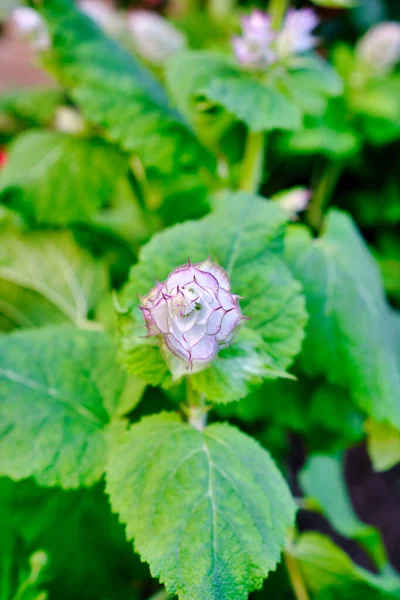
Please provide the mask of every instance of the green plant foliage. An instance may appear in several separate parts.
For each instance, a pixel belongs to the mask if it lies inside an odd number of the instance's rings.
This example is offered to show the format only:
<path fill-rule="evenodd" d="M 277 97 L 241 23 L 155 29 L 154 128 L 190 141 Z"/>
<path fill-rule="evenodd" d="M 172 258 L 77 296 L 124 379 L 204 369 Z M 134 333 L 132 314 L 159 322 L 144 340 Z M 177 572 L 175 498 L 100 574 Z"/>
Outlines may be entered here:
<path fill-rule="evenodd" d="M 389 312 L 384 296 L 383 286 L 376 265 L 349 217 L 339 212 L 333 212 L 329 215 L 323 235 L 315 241 L 305 229 L 293 230 L 287 241 L 287 258 L 296 277 L 302 282 L 307 300 L 307 308 L 310 315 L 301 360 L 302 370 L 311 375 L 324 375 L 333 383 L 346 383 L 359 406 L 377 419 L 400 427 L 400 405 L 397 392 L 400 384 L 400 374 L 388 326 Z"/>
<path fill-rule="evenodd" d="M 270 570 L 274 569 L 284 542 L 285 531 L 294 519 L 294 505 L 284 481 L 266 451 L 247 436 L 227 424 L 214 424 L 200 432 L 181 421 L 176 414 L 165 413 L 147 418 L 132 427 L 115 448 L 107 469 L 107 488 L 113 507 L 127 526 L 128 537 L 135 539 L 135 547 L 151 567 L 152 573 L 163 581 L 170 593 L 178 593 L 180 598 L 189 600 L 246 599 L 250 590 L 258 588 Z"/>
<path fill-rule="evenodd" d="M 27 126 L 49 125 L 54 119 L 57 107 L 62 104 L 65 95 L 62 89 L 54 88 L 46 89 L 20 89 L 11 91 L 0 95 L 0 118 L 10 118 L 16 121 L 16 125 Z"/>
<path fill-rule="evenodd" d="M 77 323 L 85 321 L 99 300 L 108 291 L 107 272 L 105 266 L 101 261 L 94 261 L 90 254 L 76 243 L 71 232 L 23 232 L 6 230 L 0 233 L 0 288 L 1 292 L 0 313 L 7 329 L 13 326 L 30 327 L 68 320 Z"/>
<path fill-rule="evenodd" d="M 0 439 L 1 473 L 18 480 L 33 475 L 41 485 L 59 485 L 67 489 L 91 484 L 100 478 L 103 473 L 109 439 L 118 425 L 111 422 L 123 391 L 125 379 L 115 362 L 115 349 L 111 340 L 103 333 L 79 331 L 71 326 L 61 326 L 16 333 L 0 339 L 0 396 L 1 426 Z M 26 353 L 32 353 L 29 364 L 24 358 Z"/>
<path fill-rule="evenodd" d="M 219 199 L 212 214 L 199 222 L 189 222 L 158 234 L 142 250 L 139 264 L 131 269 L 129 284 L 123 297 L 123 303 L 133 322 L 123 313 L 122 338 L 123 359 L 131 372 L 151 383 L 163 383 L 167 375 L 167 369 L 154 338 L 145 338 L 144 321 L 137 308 L 137 296 L 147 293 L 154 285 L 154 278 L 162 282 L 176 266 L 188 261 L 198 262 L 209 256 L 228 271 L 234 293 L 245 296 L 241 302 L 243 313 L 251 319 L 247 327 L 253 334 L 238 339 L 237 343 L 222 353 L 210 367 L 211 372 L 193 376 L 194 388 L 214 401 L 223 402 L 239 399 L 249 391 L 249 384 L 261 382 L 262 377 L 280 376 L 300 347 L 306 316 L 299 286 L 291 277 L 279 256 L 286 217 L 278 207 L 255 196 L 240 194 L 228 194 Z M 237 368 L 238 356 L 241 356 L 241 367 Z M 223 226 L 224 238 L 218 234 Z M 249 289 L 253 290 L 251 296 L 246 296 Z"/>
<path fill-rule="evenodd" d="M 54 131 L 30 131 L 18 137 L 16 142 L 11 148 L 7 164 L 0 174 L 0 198 L 11 194 L 11 204 L 28 217 L 41 224 L 65 225 L 71 223 L 84 223 L 90 221 L 97 211 L 110 201 L 115 192 L 116 184 L 127 172 L 128 166 L 126 158 L 117 150 L 100 138 L 86 139 Z"/>
<path fill-rule="evenodd" d="M 370 418 L 366 423 L 366 429 L 368 436 L 368 451 L 375 471 L 385 471 L 397 465 L 400 461 L 400 434 L 399 430 L 389 424 L 377 422 Z"/>
<path fill-rule="evenodd" d="M 207 154 L 201 147 L 183 118 L 171 108 L 168 98 L 155 79 L 127 52 L 114 41 L 106 37 L 90 19 L 81 13 L 67 0 L 54 0 L 39 7 L 54 42 L 49 60 L 49 67 L 69 90 L 88 121 L 102 128 L 110 139 L 120 144 L 124 150 L 138 153 L 145 165 L 154 166 L 166 173 L 183 164 L 193 165 L 196 160 L 210 160 Z"/>

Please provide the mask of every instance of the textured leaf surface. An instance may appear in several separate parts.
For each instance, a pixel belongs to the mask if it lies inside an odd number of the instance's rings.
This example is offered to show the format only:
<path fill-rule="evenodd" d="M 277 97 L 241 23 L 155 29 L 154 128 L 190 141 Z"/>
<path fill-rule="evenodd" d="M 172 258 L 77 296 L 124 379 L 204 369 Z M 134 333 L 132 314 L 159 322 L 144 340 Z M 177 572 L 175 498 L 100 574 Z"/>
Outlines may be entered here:
<path fill-rule="evenodd" d="M 88 121 L 103 128 L 109 138 L 118 143 L 126 150 L 138 153 L 145 164 L 154 166 L 167 173 L 182 164 L 195 164 L 197 160 L 205 160 L 207 156 L 182 117 L 169 106 L 169 101 L 164 91 L 150 73 L 140 66 L 130 54 L 103 33 L 90 19 L 81 13 L 67 0 L 54 0 L 39 7 L 53 38 L 53 45 L 49 66 L 69 89 Z"/>
<path fill-rule="evenodd" d="M 99 138 L 85 139 L 54 131 L 30 131 L 19 136 L 10 150 L 7 162 L 0 175 L 0 197 L 8 194 L 11 205 L 38 223 L 48 223 L 58 225 L 90 221 L 96 211 L 113 197 L 118 180 L 127 173 L 128 166 L 126 158 L 115 148 Z"/>
<path fill-rule="evenodd" d="M 287 486 L 268 454 L 252 439 L 227 424 L 213 424 L 201 432 L 180 421 L 177 415 L 166 413 L 144 419 L 139 424 L 133 425 L 114 449 L 107 471 L 107 487 L 113 507 L 127 526 L 127 536 L 135 539 L 135 548 L 150 565 L 153 575 L 160 578 L 170 593 L 178 593 L 180 600 L 245 600 L 251 590 L 260 587 L 268 572 L 276 566 L 284 542 L 286 529 L 293 521 L 295 509 Z"/>
<path fill-rule="evenodd" d="M 299 285 L 294 281 L 278 255 L 281 249 L 286 216 L 277 206 L 251 194 L 232 193 L 217 199 L 214 212 L 200 221 L 187 223 L 170 228 L 155 236 L 141 251 L 139 264 L 133 267 L 123 300 L 135 322 L 131 334 L 125 335 L 123 341 L 124 353 L 129 366 L 135 374 L 154 384 L 148 373 L 150 367 L 149 354 L 153 354 L 152 363 L 158 362 L 161 369 L 157 382 L 161 382 L 165 376 L 166 370 L 156 346 L 157 340 L 153 338 L 143 340 L 141 336 L 145 335 L 144 322 L 137 308 L 137 294 L 146 294 L 154 284 L 154 279 L 164 280 L 173 269 L 186 262 L 189 255 L 191 262 L 199 262 L 208 256 L 226 269 L 231 279 L 231 291 L 245 297 L 241 301 L 243 314 L 251 318 L 245 329 L 251 329 L 253 335 L 240 345 L 234 345 L 218 358 L 208 370 L 208 377 L 200 374 L 194 378 L 196 387 L 215 401 L 226 401 L 238 399 L 247 393 L 250 384 L 262 377 L 280 375 L 300 348 L 306 316 Z M 146 365 L 138 356 L 139 348 L 146 352 Z M 241 369 L 237 369 L 238 355 L 242 356 Z M 260 363 L 259 353 L 264 354 L 264 362 Z"/>
<path fill-rule="evenodd" d="M 348 386 L 359 406 L 378 421 L 386 421 L 400 427 L 400 403 L 398 393 L 400 386 L 400 374 L 395 354 L 389 321 L 389 313 L 378 268 L 349 217 L 339 212 L 331 212 L 328 217 L 324 233 L 320 238 L 313 240 L 305 230 L 296 228 L 288 238 L 287 257 L 295 275 L 303 285 L 310 317 L 306 331 L 306 336 L 300 361 L 304 372 L 313 375 L 325 375 L 330 382 Z"/>
<path fill-rule="evenodd" d="M 301 126 L 301 112 L 293 101 L 270 85 L 264 85 L 256 81 L 241 71 L 230 61 L 225 57 L 216 53 L 194 52 L 186 52 L 178 55 L 170 60 L 168 65 L 167 74 L 170 90 L 179 106 L 189 114 L 194 107 L 196 99 L 204 97 L 222 106 L 237 118 L 242 121 L 253 131 L 259 131 L 275 129 L 295 129 Z"/>
<path fill-rule="evenodd" d="M 110 423 L 124 388 L 125 378 L 115 361 L 115 346 L 106 334 L 78 330 L 71 326 L 57 326 L 0 336 L 0 473 L 15 479 L 21 479 L 33 475 L 40 484 L 49 486 L 56 485 L 71 488 L 94 483 L 102 474 L 107 451 L 108 436 L 112 433 Z"/>
<path fill-rule="evenodd" d="M 58 322 L 66 318 L 76 323 L 86 319 L 95 305 L 108 291 L 107 271 L 101 261 L 95 261 L 87 251 L 78 246 L 70 232 L 42 232 L 20 233 L 6 231 L 0 234 L 0 313 L 12 324 L 22 327 L 29 327 L 52 322 Z"/>
<path fill-rule="evenodd" d="M 387 560 L 383 543 L 379 531 L 374 527 L 365 524 L 358 518 L 352 506 L 344 477 L 342 459 L 338 457 L 314 454 L 308 459 L 300 474 L 300 481 L 303 489 L 308 496 L 317 502 L 322 512 L 341 535 L 350 539 L 355 539 L 370 555 L 378 568 L 383 567 Z"/>

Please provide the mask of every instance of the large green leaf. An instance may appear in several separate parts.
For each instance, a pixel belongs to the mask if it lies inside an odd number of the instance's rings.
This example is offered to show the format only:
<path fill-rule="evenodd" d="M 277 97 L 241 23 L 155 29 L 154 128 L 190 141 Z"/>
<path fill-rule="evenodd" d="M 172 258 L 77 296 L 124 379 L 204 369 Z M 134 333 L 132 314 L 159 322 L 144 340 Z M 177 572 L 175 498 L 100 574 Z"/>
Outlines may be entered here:
<path fill-rule="evenodd" d="M 54 119 L 57 107 L 64 102 L 64 91 L 58 88 L 20 89 L 7 92 L 0 95 L 0 118 L 11 118 L 16 121 L 17 126 L 21 123 L 26 126 L 41 125 L 49 125 Z"/>
<path fill-rule="evenodd" d="M 52 50 L 48 58 L 49 67 L 71 92 L 88 121 L 103 128 L 109 138 L 118 143 L 126 150 L 138 153 L 145 165 L 152 165 L 167 173 L 182 165 L 195 164 L 208 158 L 181 115 L 171 108 L 165 92 L 149 72 L 137 63 L 133 56 L 104 34 L 90 19 L 78 11 L 69 0 L 53 0 L 38 7 L 49 29 L 53 42 Z"/>
<path fill-rule="evenodd" d="M 320 509 L 339 533 L 345 537 L 356 540 L 370 554 L 378 568 L 382 568 L 387 561 L 385 549 L 379 532 L 375 527 L 367 525 L 358 518 L 352 506 L 344 477 L 342 461 L 340 457 L 315 454 L 308 458 L 307 462 L 301 471 L 300 476 L 301 485 L 307 496 L 317 503 Z"/>
<path fill-rule="evenodd" d="M 115 361 L 115 348 L 111 339 L 105 334 L 78 330 L 71 326 L 55 326 L 0 336 L 0 473 L 15 479 L 21 479 L 33 475 L 40 484 L 49 486 L 56 485 L 71 488 L 94 483 L 103 473 L 109 438 L 118 422 L 111 423 L 124 391 L 125 379 Z"/>
<path fill-rule="evenodd" d="M 325 375 L 330 382 L 347 386 L 361 408 L 378 421 L 388 422 L 400 428 L 400 403 L 398 393 L 400 386 L 400 373 L 393 344 L 389 322 L 389 313 L 380 276 L 375 262 L 349 217 L 344 213 L 333 211 L 328 216 L 323 234 L 315 240 L 304 228 L 295 228 L 287 239 L 287 258 L 297 279 L 302 282 L 307 301 L 307 308 L 310 315 L 300 362 L 302 369 L 310 375 Z"/>
<path fill-rule="evenodd" d="M 293 523 L 295 508 L 286 484 L 266 451 L 253 440 L 228 424 L 213 424 L 201 432 L 182 422 L 176 414 L 164 413 L 143 419 L 139 424 L 133 425 L 114 449 L 107 470 L 107 486 L 112 506 L 126 525 L 128 537 L 134 539 L 135 547 L 145 561 L 149 562 L 152 573 L 164 583 L 170 593 L 178 593 L 180 600 L 245 600 L 251 590 L 259 588 L 270 570 L 274 569 L 283 546 L 287 527 Z"/>
<path fill-rule="evenodd" d="M 295 129 L 301 126 L 301 112 L 294 102 L 270 84 L 262 84 L 243 72 L 230 60 L 223 55 L 210 52 L 192 52 L 179 53 L 168 62 L 167 76 L 171 93 L 181 110 L 190 115 L 195 107 L 196 100 L 205 98 L 222 106 L 239 120 L 244 122 L 252 131 L 259 131 L 275 129 Z"/>
<path fill-rule="evenodd" d="M 102 261 L 95 261 L 86 250 L 78 246 L 70 232 L 42 232 L 20 233 L 11 230 L 0 233 L 0 312 L 5 320 L 5 325 L 8 329 L 13 326 L 26 327 L 61 321 L 67 319 L 75 323 L 85 321 L 96 304 L 108 291 L 107 271 Z"/>
<path fill-rule="evenodd" d="M 0 198 L 6 194 L 11 205 L 38 223 L 61 225 L 88 222 L 101 207 L 112 199 L 118 181 L 127 173 L 128 165 L 126 158 L 114 147 L 99 138 L 85 139 L 54 131 L 30 131 L 19 136 L 11 148 L 7 162 L 0 174 Z"/>
<path fill-rule="evenodd" d="M 144 338 L 145 332 L 143 318 L 138 309 L 138 294 L 146 294 L 154 285 L 154 279 L 164 280 L 173 269 L 187 261 L 189 255 L 191 262 L 199 262 L 209 256 L 226 269 L 231 279 L 231 291 L 245 297 L 241 302 L 243 313 L 252 319 L 244 328 L 251 330 L 251 335 L 238 339 L 237 343 L 214 360 L 207 373 L 195 375 L 193 381 L 195 388 L 213 401 L 225 402 L 245 396 L 253 383 L 260 382 L 263 377 L 280 377 L 300 348 L 306 316 L 299 285 L 293 280 L 278 254 L 282 251 L 282 239 L 286 217 L 277 206 L 251 194 L 231 193 L 217 199 L 214 212 L 200 221 L 190 222 L 170 228 L 155 236 L 141 251 L 139 263 L 132 268 L 129 283 L 123 295 L 123 302 L 128 314 L 122 315 L 123 325 L 122 343 L 124 360 L 133 373 L 153 384 L 164 382 L 169 373 L 157 347 L 157 338 Z"/>
<path fill-rule="evenodd" d="M 147 568 L 140 565 L 138 557 L 133 554 L 131 544 L 126 540 L 124 531 L 116 516 L 112 514 L 102 485 L 97 485 L 90 489 L 66 491 L 59 488 L 48 488 L 38 487 L 30 480 L 15 483 L 4 477 L 0 482 L 1 497 L 0 502 L 0 512 L 3 507 L 7 512 L 7 522 L 18 541 L 9 558 L 17 559 L 23 552 L 28 554 L 41 547 L 48 555 L 50 567 L 50 579 L 47 584 L 51 597 L 64 600 L 75 598 L 86 600 L 108 600 L 113 597 L 122 600 L 138 600 L 141 583 L 148 577 Z M 4 598 L 0 596 L 1 600 L 9 600 L 10 596 Z"/>

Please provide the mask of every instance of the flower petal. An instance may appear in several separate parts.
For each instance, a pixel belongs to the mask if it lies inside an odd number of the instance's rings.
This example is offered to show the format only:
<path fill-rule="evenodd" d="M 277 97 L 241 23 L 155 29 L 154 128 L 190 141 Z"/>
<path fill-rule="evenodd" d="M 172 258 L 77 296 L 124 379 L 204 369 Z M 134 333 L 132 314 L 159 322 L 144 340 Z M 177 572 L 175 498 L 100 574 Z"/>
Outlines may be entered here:
<path fill-rule="evenodd" d="M 224 317 L 223 317 L 220 330 L 216 336 L 217 342 L 226 342 L 230 337 L 233 332 L 238 325 L 244 318 L 239 309 L 235 308 L 225 313 Z"/>
<path fill-rule="evenodd" d="M 165 342 L 169 350 L 174 354 L 179 357 L 183 357 L 185 360 L 190 361 L 190 355 L 188 351 L 187 351 L 173 334 L 168 334 L 164 336 Z"/>
<path fill-rule="evenodd" d="M 166 299 L 161 298 L 158 302 L 154 307 L 149 307 L 150 313 L 153 320 L 160 332 L 165 333 L 169 333 L 169 325 L 168 320 L 169 314 L 168 305 Z"/>
<path fill-rule="evenodd" d="M 224 310 L 221 306 L 213 311 L 207 322 L 207 335 L 216 335 L 221 330 L 221 326 L 222 320 L 225 314 Z"/>
<path fill-rule="evenodd" d="M 226 271 L 220 266 L 214 263 L 208 258 L 207 260 L 202 262 L 195 265 L 195 267 L 204 272 L 210 273 L 218 280 L 219 286 L 227 290 L 231 289 L 230 288 L 230 283 L 228 275 Z"/>
<path fill-rule="evenodd" d="M 218 348 L 215 336 L 204 336 L 196 345 L 191 348 L 190 353 L 190 361 L 207 361 L 211 359 L 214 355 Z"/>
<path fill-rule="evenodd" d="M 231 310 L 233 308 L 237 308 L 238 304 L 235 296 L 222 288 L 222 289 L 219 290 L 218 297 L 220 303 L 225 311 Z"/>

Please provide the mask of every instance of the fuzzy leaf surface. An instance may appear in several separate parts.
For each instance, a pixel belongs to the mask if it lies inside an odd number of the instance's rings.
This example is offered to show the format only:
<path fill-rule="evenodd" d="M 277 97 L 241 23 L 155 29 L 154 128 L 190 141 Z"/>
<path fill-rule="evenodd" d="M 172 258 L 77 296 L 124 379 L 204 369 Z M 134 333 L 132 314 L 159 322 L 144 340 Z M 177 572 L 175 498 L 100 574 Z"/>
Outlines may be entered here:
<path fill-rule="evenodd" d="M 0 336 L 0 473 L 16 480 L 25 478 L 33 475 L 40 485 L 70 488 L 93 484 L 102 475 L 108 447 L 108 438 L 112 433 L 111 421 L 124 390 L 125 378 L 115 361 L 115 348 L 113 342 L 106 334 L 83 331 L 68 325 L 48 327 Z"/>
<path fill-rule="evenodd" d="M 251 590 L 259 588 L 270 570 L 275 568 L 283 546 L 287 527 L 293 522 L 295 510 L 287 485 L 267 453 L 258 443 L 228 424 L 213 424 L 201 432 L 182 422 L 175 413 L 162 413 L 145 419 L 131 427 L 114 449 L 107 470 L 107 488 L 113 508 L 127 526 L 127 536 L 134 539 L 136 549 L 144 560 L 149 562 L 152 573 L 164 583 L 169 593 L 179 595 L 180 600 L 245 600 Z"/>

